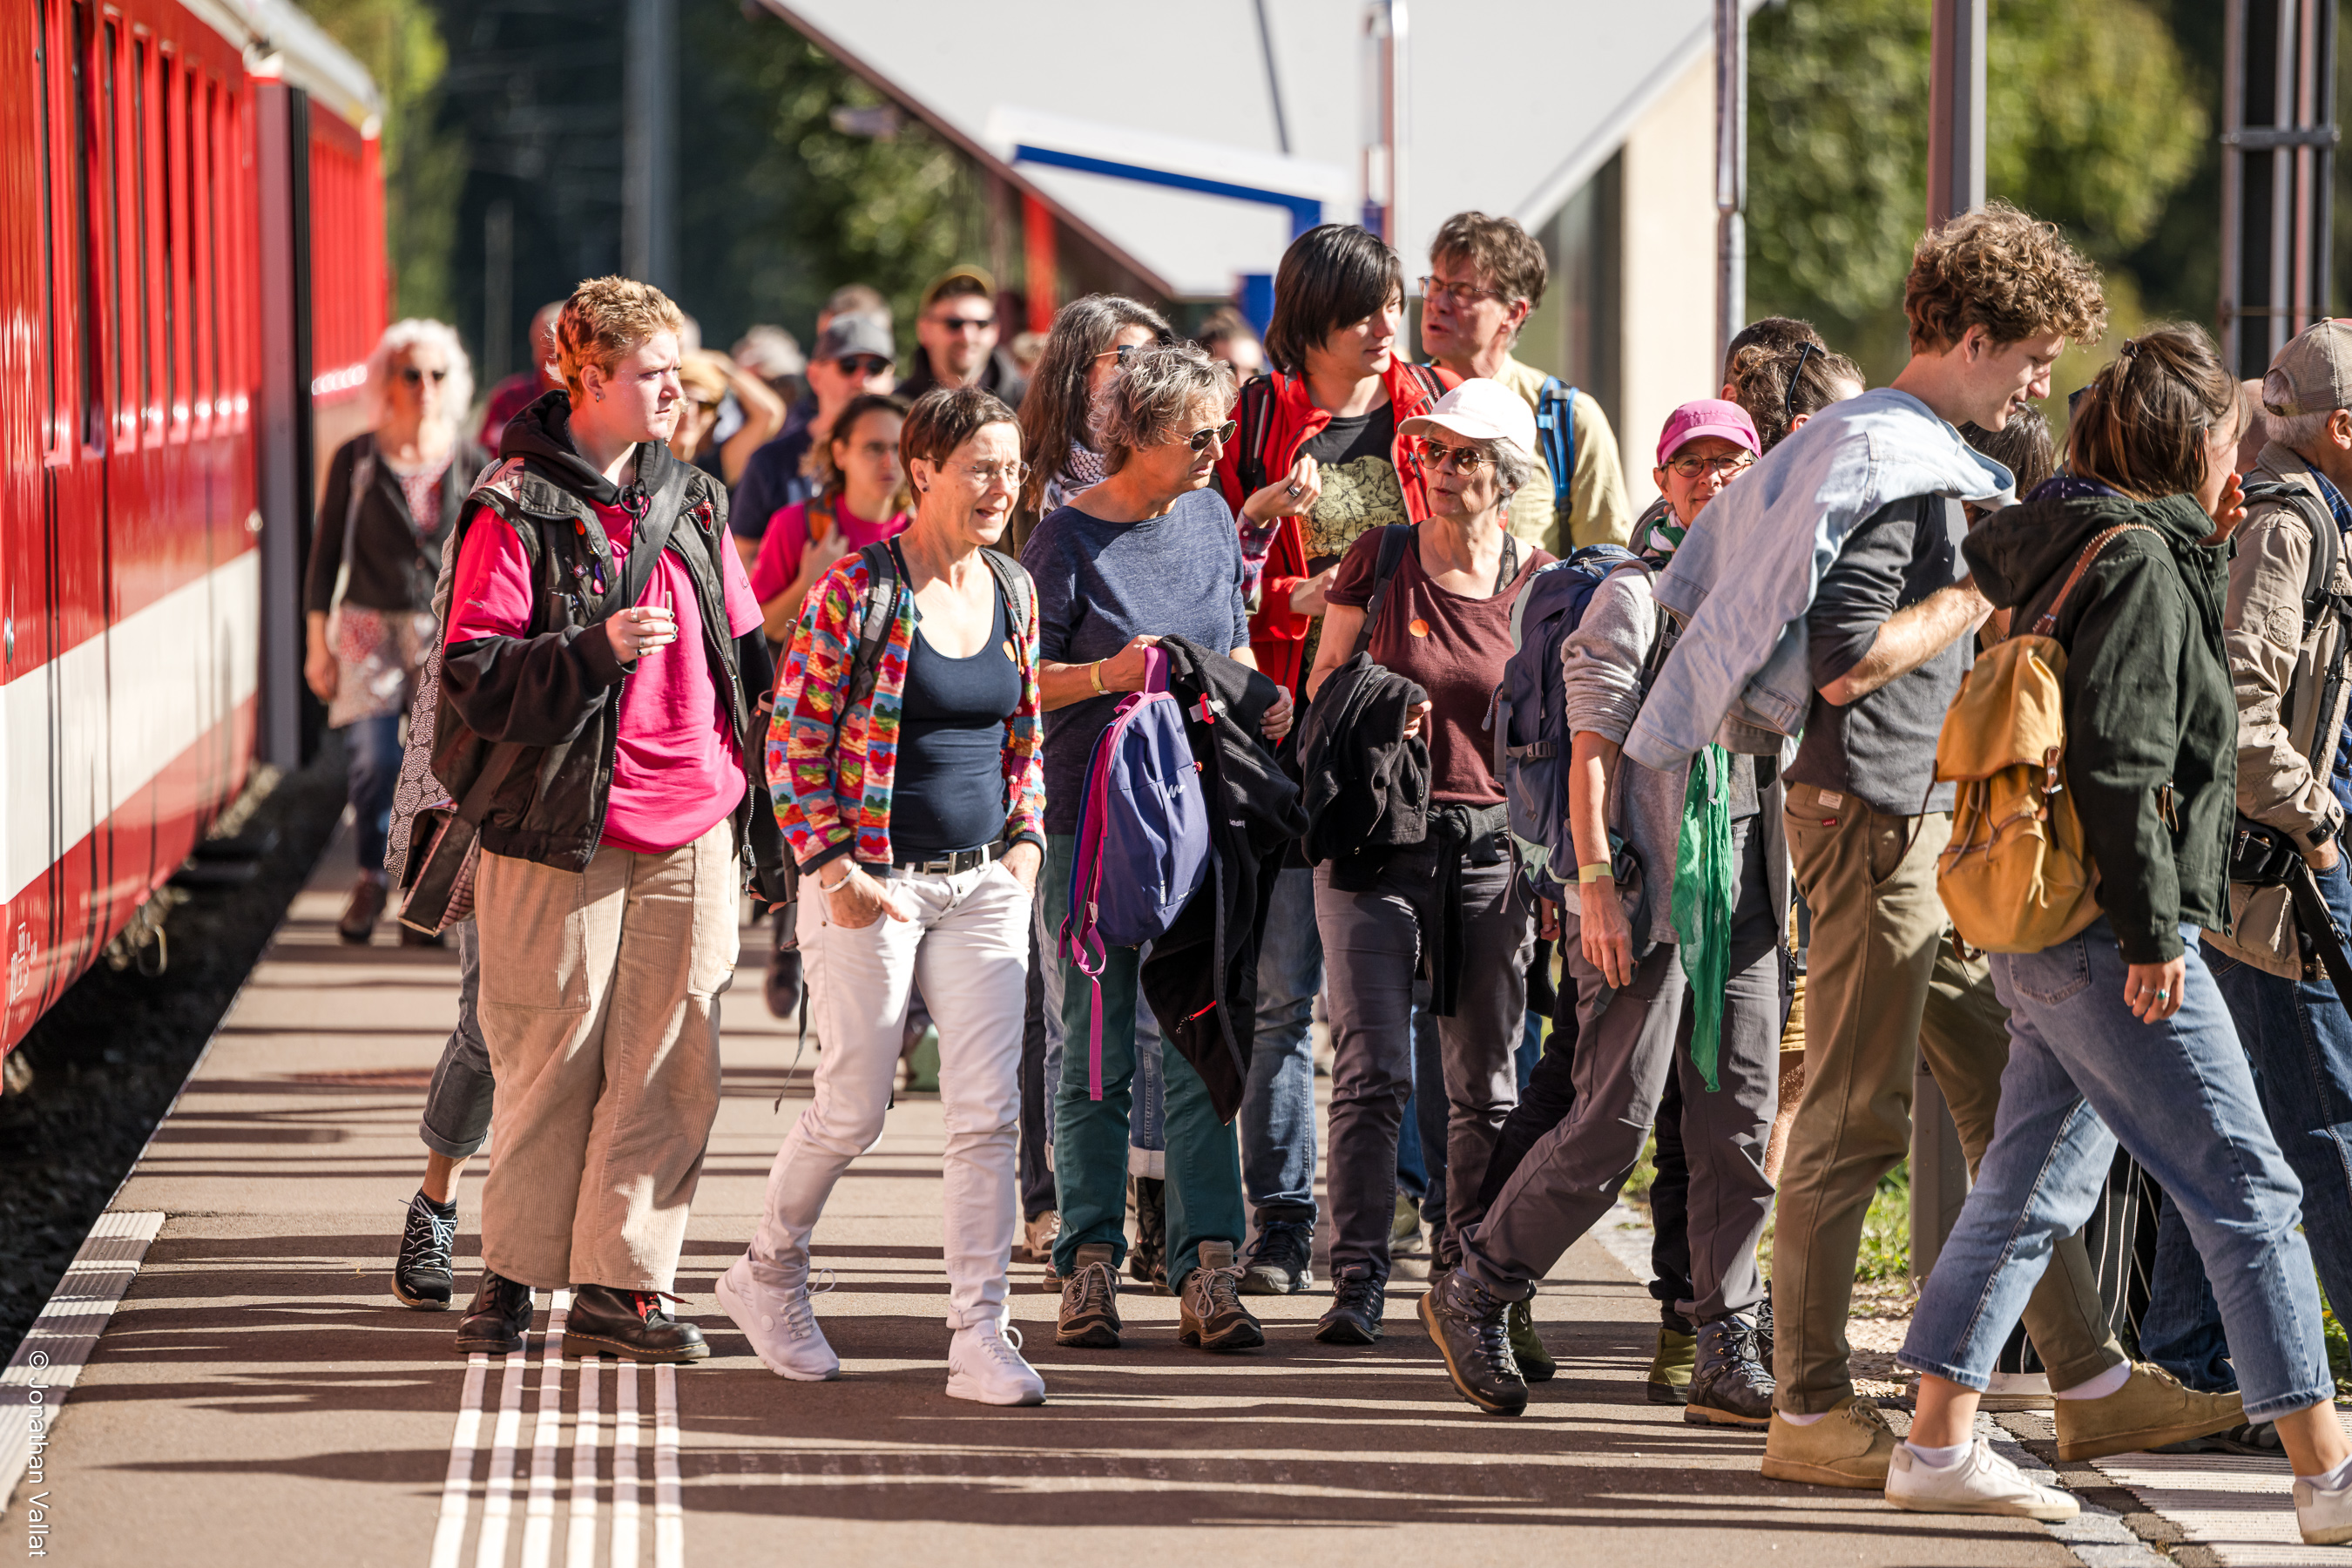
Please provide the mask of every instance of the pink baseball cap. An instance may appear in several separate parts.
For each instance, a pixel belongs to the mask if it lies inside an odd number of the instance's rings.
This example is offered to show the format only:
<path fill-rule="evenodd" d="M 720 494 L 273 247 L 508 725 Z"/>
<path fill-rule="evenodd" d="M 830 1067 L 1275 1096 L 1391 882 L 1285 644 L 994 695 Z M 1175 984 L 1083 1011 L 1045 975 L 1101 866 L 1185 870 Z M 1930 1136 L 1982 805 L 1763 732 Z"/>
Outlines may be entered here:
<path fill-rule="evenodd" d="M 1657 466 L 1664 467 L 1681 447 L 1697 438 L 1712 436 L 1734 442 L 1760 457 L 1760 443 L 1748 412 L 1735 403 L 1720 399 L 1702 399 L 1685 404 L 1674 411 L 1665 422 L 1657 448 Z"/>

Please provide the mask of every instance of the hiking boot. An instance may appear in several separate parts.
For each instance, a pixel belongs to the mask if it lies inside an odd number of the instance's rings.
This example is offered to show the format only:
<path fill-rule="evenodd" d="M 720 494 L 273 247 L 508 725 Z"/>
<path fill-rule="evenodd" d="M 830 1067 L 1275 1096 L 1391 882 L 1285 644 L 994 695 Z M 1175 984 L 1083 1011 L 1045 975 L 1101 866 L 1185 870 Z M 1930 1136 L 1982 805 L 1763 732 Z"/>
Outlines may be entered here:
<path fill-rule="evenodd" d="M 745 1338 L 762 1364 L 778 1376 L 795 1381 L 827 1381 L 838 1376 L 840 1363 L 815 1321 L 804 1260 L 798 1284 L 782 1287 L 766 1286 L 754 1275 L 748 1257 L 740 1258 L 718 1279 L 714 1290 L 720 1307 Z"/>
<path fill-rule="evenodd" d="M 2206 1394 L 2189 1389 L 2159 1366 L 2136 1362 L 2124 1386 L 2101 1399 L 2057 1399 L 2055 1416 L 2059 1457 L 2062 1460 L 2077 1461 L 2154 1447 L 2234 1427 L 2245 1421 L 2239 1393 Z"/>
<path fill-rule="evenodd" d="M 485 1268 L 477 1293 L 458 1328 L 455 1345 L 459 1353 L 510 1354 L 521 1352 L 533 1311 L 533 1290 L 529 1287 L 508 1279 Z"/>
<path fill-rule="evenodd" d="M 1180 1343 L 1213 1352 L 1257 1348 L 1265 1343 L 1263 1330 L 1240 1297 L 1240 1283 L 1244 1271 L 1234 1262 L 1234 1249 L 1231 1241 L 1201 1242 L 1199 1266 L 1184 1279 L 1180 1302 Z"/>
<path fill-rule="evenodd" d="M 1056 1330 L 1056 1342 L 1063 1346 L 1108 1349 L 1119 1347 L 1121 1324 L 1117 1307 L 1118 1281 L 1109 1244 L 1097 1243 L 1079 1246 L 1074 1269 L 1063 1287 Z"/>
<path fill-rule="evenodd" d="M 456 1205 L 435 1205 L 419 1191 L 407 1206 L 404 1235 L 393 1278 L 394 1292 L 402 1304 L 414 1310 L 440 1310 L 449 1307 L 453 1287 L 452 1254 L 457 1226 Z"/>
<path fill-rule="evenodd" d="M 1780 1417 L 1770 1420 L 1760 1472 L 1769 1479 L 1852 1489 L 1878 1490 L 1885 1488 L 1890 1459 L 1897 1443 L 1884 1416 L 1873 1400 L 1850 1395 L 1817 1422 L 1801 1426 Z"/>
<path fill-rule="evenodd" d="M 663 1293 L 596 1285 L 575 1286 L 564 1332 L 566 1357 L 604 1352 L 639 1363 L 685 1363 L 706 1359 L 710 1352 L 698 1326 L 673 1319 L 663 1307 Z"/>
<path fill-rule="evenodd" d="M 2336 1544 L 2352 1542 L 2352 1483 L 2332 1490 L 2324 1490 L 2298 1478 L 2292 1486 L 2297 1521 L 2302 1539 L 2308 1544 Z"/>
<path fill-rule="evenodd" d="M 1315 1339 L 1331 1344 L 1369 1345 L 1381 1339 L 1384 1310 L 1384 1281 L 1369 1264 L 1352 1264 L 1339 1270 L 1334 1279 L 1334 1300 L 1317 1323 Z"/>
<path fill-rule="evenodd" d="M 1724 1425 L 1763 1429 L 1769 1424 L 1776 1384 L 1770 1372 L 1759 1357 L 1755 1330 L 1743 1317 L 1734 1314 L 1701 1326 L 1696 1341 L 1696 1365 L 1689 1381 L 1684 1419 L 1691 1425 Z"/>
<path fill-rule="evenodd" d="M 1556 1363 L 1537 1333 L 1532 1319 L 1532 1300 L 1512 1302 L 1507 1316 L 1507 1331 L 1514 1359 L 1524 1381 L 1529 1384 L 1549 1381 L 1556 1375 Z"/>
<path fill-rule="evenodd" d="M 340 938 L 344 943 L 364 945 L 370 942 L 387 901 L 387 886 L 381 873 L 372 876 L 362 873 L 354 884 L 351 898 L 337 927 Z"/>
<path fill-rule="evenodd" d="M 2067 1492 L 2040 1484 L 2024 1476 L 2012 1462 L 1994 1452 L 1987 1439 L 1975 1438 L 1960 1461 L 1941 1468 L 1927 1464 L 1906 1445 L 1893 1450 L 1884 1489 L 1886 1500 L 1895 1508 L 1911 1511 L 2019 1517 L 2053 1523 L 2076 1519 L 2080 1504 Z"/>
<path fill-rule="evenodd" d="M 1418 1302 L 1417 1313 L 1443 1357 L 1454 1386 L 1462 1396 L 1487 1413 L 1516 1416 L 1523 1412 L 1528 1400 L 1527 1385 L 1517 1368 L 1508 1342 L 1506 1321 L 1509 1304 L 1456 1268 L 1442 1277 Z"/>
<path fill-rule="evenodd" d="M 1024 1226 L 1024 1244 L 1030 1261 L 1046 1264 L 1050 1271 L 1052 1248 L 1060 1233 L 1061 1226 L 1058 1211 L 1049 1210 L 1026 1221 Z"/>
<path fill-rule="evenodd" d="M 1253 1247 L 1240 1288 L 1244 1294 L 1287 1295 L 1300 1292 L 1315 1283 L 1312 1269 L 1312 1227 L 1310 1222 L 1277 1219 L 1265 1222 Z"/>
<path fill-rule="evenodd" d="M 1164 1293 L 1168 1285 L 1166 1248 L 1165 1180 L 1138 1176 L 1131 1179 L 1132 1201 L 1137 1222 L 1137 1240 L 1128 1260 L 1129 1277 L 1136 1282 Z"/>
<path fill-rule="evenodd" d="M 1648 1403 L 1679 1406 L 1686 1404 L 1696 1362 L 1696 1337 L 1662 1325 L 1658 1331 L 1657 1347 L 1644 1384 Z"/>
<path fill-rule="evenodd" d="M 1419 1206 L 1412 1198 L 1400 1190 L 1397 1194 L 1391 1239 L 1391 1258 L 1423 1254 L 1426 1250 Z"/>
<path fill-rule="evenodd" d="M 1044 1381 L 1020 1354 L 1020 1331 L 991 1319 L 956 1331 L 950 1344 L 947 1396 L 999 1406 L 1024 1406 L 1044 1404 L 1046 1395 Z"/>

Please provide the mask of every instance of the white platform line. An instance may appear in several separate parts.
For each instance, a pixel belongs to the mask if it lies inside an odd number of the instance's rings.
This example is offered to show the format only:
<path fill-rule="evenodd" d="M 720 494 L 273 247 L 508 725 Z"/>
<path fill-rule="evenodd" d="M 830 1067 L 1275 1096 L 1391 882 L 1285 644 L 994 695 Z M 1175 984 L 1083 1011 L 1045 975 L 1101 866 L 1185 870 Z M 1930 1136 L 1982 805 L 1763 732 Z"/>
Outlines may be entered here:
<path fill-rule="evenodd" d="M 655 1367 L 656 1407 L 655 1473 L 656 1477 L 656 1568 L 685 1568 L 676 1365 L 663 1363 Z"/>
<path fill-rule="evenodd" d="M 612 1568 L 638 1568 L 640 1524 L 637 1452 L 639 1435 L 637 1366 L 626 1359 L 615 1362 L 616 1387 L 613 1472 L 613 1517 L 609 1562 Z"/>
<path fill-rule="evenodd" d="M 503 1568 L 512 1508 L 512 1489 L 515 1447 L 520 1435 L 522 1394 L 529 1366 L 530 1333 L 526 1328 L 521 1349 L 504 1358 L 499 1408 L 495 1427 L 489 1469 L 485 1487 L 483 1521 L 476 1556 L 476 1568 Z"/>
<path fill-rule="evenodd" d="M 541 1368 L 539 1400 L 520 1561 L 521 1568 L 550 1568 L 555 1510 L 556 1455 L 562 1420 L 563 1334 L 572 1292 L 560 1289 L 553 1294 Z"/>
<path fill-rule="evenodd" d="M 127 1293 L 166 1215 L 154 1211 L 108 1211 L 100 1215 L 0 1377 L 0 1509 L 5 1509 L 21 1481 L 29 1483 L 36 1497 L 47 1487 L 47 1453 L 58 1413 L 119 1303 Z"/>
<path fill-rule="evenodd" d="M 567 1568 L 593 1568 L 598 1502 L 599 1392 L 602 1361 L 597 1355 L 581 1357 L 577 1405 L 577 1416 L 571 1482 L 571 1507 L 565 1563 Z"/>
<path fill-rule="evenodd" d="M 473 1468 L 482 1415 L 482 1399 L 489 1364 L 487 1354 L 476 1352 L 469 1356 L 457 1419 L 430 1561 L 431 1568 L 457 1568 L 469 1507 Z"/>

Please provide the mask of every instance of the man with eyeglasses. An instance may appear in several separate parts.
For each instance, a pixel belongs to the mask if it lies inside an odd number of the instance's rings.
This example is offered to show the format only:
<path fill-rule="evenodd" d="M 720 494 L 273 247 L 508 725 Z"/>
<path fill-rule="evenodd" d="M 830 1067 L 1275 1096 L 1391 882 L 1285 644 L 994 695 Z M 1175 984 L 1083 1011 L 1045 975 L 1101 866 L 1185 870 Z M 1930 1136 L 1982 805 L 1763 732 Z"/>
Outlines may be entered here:
<path fill-rule="evenodd" d="M 1419 279 L 1423 303 L 1421 336 L 1428 360 L 1463 379 L 1484 377 L 1498 381 L 1521 396 L 1539 416 L 1569 415 L 1568 440 L 1543 439 L 1536 455 L 1538 472 L 1511 500 L 1510 530 L 1515 536 L 1562 558 L 1575 548 L 1600 542 L 1624 543 L 1634 518 L 1625 490 L 1616 438 L 1598 400 L 1516 359 L 1510 352 L 1532 310 L 1541 302 L 1547 281 L 1547 261 L 1539 244 L 1516 221 L 1468 210 L 1446 219 L 1433 242 L 1430 273 Z M 1570 454 L 1573 472 L 1563 478 L 1553 473 L 1553 457 Z M 1563 493 L 1568 501 L 1564 519 L 1558 500 Z"/>
<path fill-rule="evenodd" d="M 921 352 L 899 390 L 911 400 L 936 387 L 977 385 L 1018 409 L 1028 385 L 1009 354 L 1000 349 L 992 279 L 977 267 L 959 266 L 934 281 L 925 291 L 918 316 L 917 334 Z"/>
<path fill-rule="evenodd" d="M 819 335 L 805 373 L 815 409 L 808 417 L 793 424 L 753 454 L 736 487 L 728 522 L 747 572 L 756 561 L 761 541 L 777 513 L 816 494 L 820 480 L 803 471 L 810 448 L 828 436 L 837 415 L 854 399 L 865 394 L 889 395 L 894 389 L 895 350 L 887 326 L 872 316 L 854 314 L 835 317 Z"/>

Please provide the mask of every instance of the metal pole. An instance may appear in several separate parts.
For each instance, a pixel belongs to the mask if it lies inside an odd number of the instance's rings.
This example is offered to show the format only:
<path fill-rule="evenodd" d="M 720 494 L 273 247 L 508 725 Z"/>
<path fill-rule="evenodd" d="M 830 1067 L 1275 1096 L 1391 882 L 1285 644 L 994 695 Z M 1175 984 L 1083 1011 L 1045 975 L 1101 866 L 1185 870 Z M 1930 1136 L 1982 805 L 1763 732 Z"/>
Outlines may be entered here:
<path fill-rule="evenodd" d="M 1255 8 L 1261 48 L 1266 73 L 1269 96 L 1278 149 L 1286 157 L 1292 152 L 1278 71 L 1276 67 L 1266 0 L 1256 0 Z"/>
<path fill-rule="evenodd" d="M 2242 340 L 2243 270 L 2243 204 L 2244 151 L 2240 139 L 2244 126 L 2243 58 L 2246 0 L 2225 0 L 2222 124 L 2221 132 L 2221 240 L 2218 321 L 2225 362 L 2241 379 L 2248 374 Z"/>
<path fill-rule="evenodd" d="M 623 268 L 628 275 L 667 289 L 675 288 L 676 217 L 677 0 L 628 0 L 624 91 Z"/>
<path fill-rule="evenodd" d="M 1743 0 L 1716 0 L 1717 74 L 1717 183 L 1718 276 L 1717 362 L 1727 360 L 1730 341 L 1746 322 L 1744 212 L 1747 102 L 1747 18 Z"/>

